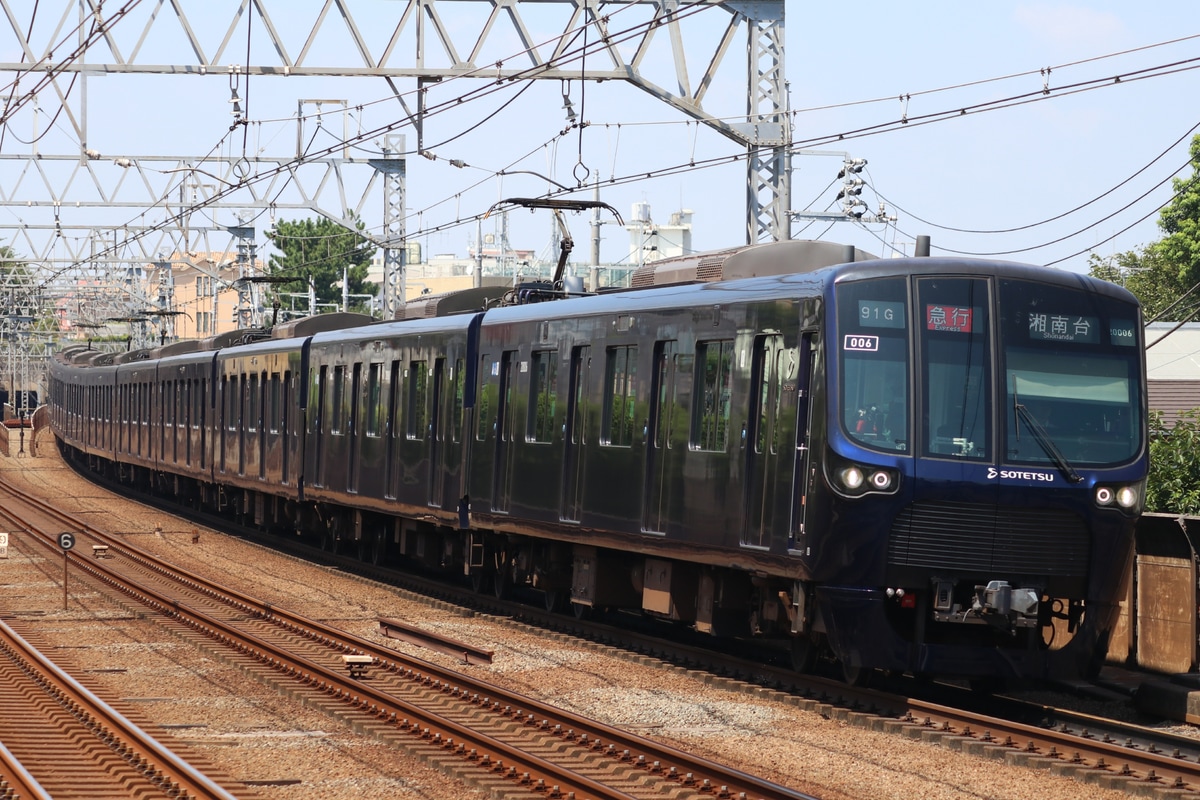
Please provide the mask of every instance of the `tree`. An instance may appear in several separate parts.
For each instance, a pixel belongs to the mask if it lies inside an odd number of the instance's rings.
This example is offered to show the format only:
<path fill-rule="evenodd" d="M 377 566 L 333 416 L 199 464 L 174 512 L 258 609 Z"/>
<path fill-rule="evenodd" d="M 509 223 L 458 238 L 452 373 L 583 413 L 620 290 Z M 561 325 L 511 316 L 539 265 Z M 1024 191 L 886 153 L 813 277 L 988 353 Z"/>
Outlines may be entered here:
<path fill-rule="evenodd" d="M 266 235 L 283 255 L 270 255 L 269 262 L 272 276 L 293 277 L 293 281 L 276 285 L 276 291 L 283 294 L 291 293 L 307 295 L 311 281 L 318 303 L 341 306 L 343 274 L 348 278 L 348 293 L 352 295 L 374 295 L 377 286 L 366 281 L 367 271 L 375 249 L 361 232 L 365 226 L 357 219 L 353 230 L 326 218 L 279 221 Z M 368 305 L 361 297 L 351 303 L 355 310 L 364 310 Z"/>
<path fill-rule="evenodd" d="M 1176 267 L 1165 260 L 1153 245 L 1138 251 L 1134 250 L 1116 254 L 1107 259 L 1102 259 L 1094 254 L 1090 257 L 1089 275 L 1123 286 L 1133 293 L 1143 305 L 1144 318 L 1148 321 L 1157 318 L 1166 311 L 1166 320 L 1177 320 L 1193 306 L 1186 301 L 1172 308 L 1175 303 L 1185 294 L 1192 284 L 1185 284 Z"/>
<path fill-rule="evenodd" d="M 1150 420 L 1150 473 L 1147 480 L 1146 511 L 1180 514 L 1200 514 L 1200 412 L 1193 410 L 1180 414 L 1172 427 L 1168 428 L 1160 412 L 1152 412 Z"/>
<path fill-rule="evenodd" d="M 1172 184 L 1175 194 L 1172 200 L 1160 212 L 1159 228 L 1167 235 L 1152 246 L 1167 263 L 1176 266 L 1181 283 L 1189 287 L 1200 281 L 1200 135 L 1192 139 L 1189 154 L 1193 172 L 1190 177 L 1173 179 Z"/>
<path fill-rule="evenodd" d="M 1144 305 L 1146 319 L 1155 318 L 1200 281 L 1200 135 L 1192 140 L 1189 151 L 1192 173 L 1190 177 L 1173 179 L 1174 197 L 1161 209 L 1158 226 L 1166 236 L 1138 251 L 1127 251 L 1105 261 L 1092 254 L 1089 274 L 1124 286 L 1134 293 Z M 1170 311 L 1166 319 L 1172 321 L 1190 318 L 1200 299 L 1200 289 L 1190 302 L 1185 301 Z"/>

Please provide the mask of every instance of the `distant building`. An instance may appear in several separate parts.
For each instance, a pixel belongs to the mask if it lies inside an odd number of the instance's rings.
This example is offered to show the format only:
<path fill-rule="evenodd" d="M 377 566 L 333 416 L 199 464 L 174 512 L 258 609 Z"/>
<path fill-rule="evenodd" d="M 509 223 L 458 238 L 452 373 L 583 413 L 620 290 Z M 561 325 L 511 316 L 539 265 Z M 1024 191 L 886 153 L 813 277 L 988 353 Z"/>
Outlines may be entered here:
<path fill-rule="evenodd" d="M 428 256 L 423 261 L 420 243 L 406 242 L 405 281 L 407 300 L 423 294 L 437 294 L 473 286 L 476 268 L 481 272 L 484 285 L 510 284 L 515 280 L 543 280 L 551 277 L 557 259 L 539 260 L 534 250 L 514 248 L 508 245 L 505 234 L 483 234 L 481 248 L 470 247 L 466 257 L 444 254 Z M 602 288 L 628 286 L 629 275 L 639 266 L 665 258 L 692 253 L 693 212 L 688 209 L 673 212 L 665 224 L 654 223 L 649 203 L 634 203 L 631 217 L 625 225 L 629 238 L 629 255 L 617 264 L 598 265 L 595 276 Z M 591 283 L 593 266 L 579 256 L 587 251 L 582 249 L 576 231 L 576 245 L 571 262 L 574 273 Z M 382 251 L 376 251 L 368 271 L 368 281 L 380 285 L 384 278 Z"/>
<path fill-rule="evenodd" d="M 206 338 L 233 330 L 260 324 L 262 320 L 253 319 L 249 309 L 260 304 L 253 301 L 262 288 L 253 284 L 234 284 L 247 274 L 263 274 L 263 263 L 257 259 L 252 268 L 238 262 L 236 253 L 201 253 L 174 254 L 168 259 L 151 266 L 148 276 L 151 305 L 163 309 L 173 309 L 174 313 L 160 323 L 162 329 L 169 331 L 167 339 L 185 339 Z M 241 298 L 239 287 L 248 302 L 239 309 Z"/>
<path fill-rule="evenodd" d="M 1147 348 L 1146 352 L 1149 401 L 1150 410 L 1162 411 L 1166 426 L 1170 427 L 1181 412 L 1200 408 L 1200 323 L 1187 323 L 1175 329 L 1178 323 L 1157 322 L 1146 327 Z"/>
<path fill-rule="evenodd" d="M 667 224 L 656 224 L 652 218 L 650 204 L 645 202 L 633 203 L 630 221 L 625 226 L 630 236 L 629 263 L 635 267 L 665 258 L 692 254 L 692 209 L 683 209 L 672 213 Z"/>

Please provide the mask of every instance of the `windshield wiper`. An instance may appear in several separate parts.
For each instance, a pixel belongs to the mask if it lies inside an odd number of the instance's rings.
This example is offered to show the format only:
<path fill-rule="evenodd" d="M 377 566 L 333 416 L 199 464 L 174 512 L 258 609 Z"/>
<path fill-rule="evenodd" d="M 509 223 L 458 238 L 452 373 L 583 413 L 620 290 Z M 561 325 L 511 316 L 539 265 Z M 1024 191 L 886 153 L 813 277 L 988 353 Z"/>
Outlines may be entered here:
<path fill-rule="evenodd" d="M 1020 421 L 1023 420 L 1028 426 L 1037 442 L 1051 458 L 1070 483 L 1080 483 L 1083 479 L 1055 443 L 1049 434 L 1037 419 L 1024 405 L 1019 402 L 1016 384 L 1017 380 L 1014 374 L 1013 379 L 1014 411 L 1017 418 L 1015 421 L 1016 437 L 1019 442 Z"/>

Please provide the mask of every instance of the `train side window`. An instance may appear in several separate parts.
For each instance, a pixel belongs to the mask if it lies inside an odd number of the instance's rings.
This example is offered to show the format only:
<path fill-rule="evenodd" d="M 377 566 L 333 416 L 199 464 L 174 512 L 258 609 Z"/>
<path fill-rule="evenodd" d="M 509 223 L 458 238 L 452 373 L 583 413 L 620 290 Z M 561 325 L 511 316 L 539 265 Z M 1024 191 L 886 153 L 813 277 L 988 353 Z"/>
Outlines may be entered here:
<path fill-rule="evenodd" d="M 388 416 L 386 424 L 389 437 L 394 438 L 399 435 L 399 426 L 401 374 L 401 361 L 393 360 L 390 367 L 388 391 Z"/>
<path fill-rule="evenodd" d="M 349 391 L 349 406 L 346 430 L 351 435 L 356 435 L 360 428 L 362 377 L 362 362 L 355 362 L 352 367 Z"/>
<path fill-rule="evenodd" d="M 477 428 L 476 437 L 477 441 L 485 441 L 492 429 L 494 422 L 492 418 L 495 397 L 497 390 L 496 383 L 488 380 L 489 376 L 498 375 L 499 364 L 488 356 L 482 356 L 479 374 L 479 388 L 477 404 Z"/>
<path fill-rule="evenodd" d="M 193 417 L 194 427 L 203 429 L 205 424 L 206 406 L 206 401 L 208 389 L 208 384 L 207 379 L 202 379 L 196 382 L 197 390 L 194 394 L 193 398 L 196 405 L 196 411 Z"/>
<path fill-rule="evenodd" d="M 268 407 L 266 413 L 268 421 L 268 429 L 270 433 L 275 434 L 279 432 L 282 409 L 280 398 L 281 390 L 281 381 L 279 372 L 272 372 L 270 375 L 268 393 Z"/>
<path fill-rule="evenodd" d="M 698 343 L 695 363 L 696 377 L 690 444 L 693 449 L 704 451 L 723 452 L 727 450 L 730 423 L 734 344 L 734 340 L 714 340 Z"/>
<path fill-rule="evenodd" d="M 330 400 L 330 433 L 336 435 L 342 432 L 344 413 L 345 366 L 335 366 L 333 372 Z"/>
<path fill-rule="evenodd" d="M 226 422 L 228 431 L 236 431 L 238 426 L 240 413 L 240 406 L 239 402 L 240 396 L 238 380 L 238 375 L 233 375 L 228 377 L 226 396 L 227 403 Z"/>
<path fill-rule="evenodd" d="M 636 391 L 637 346 L 621 346 L 607 348 L 603 425 L 601 443 L 609 446 L 628 447 L 633 444 Z"/>
<path fill-rule="evenodd" d="M 378 437 L 380 433 L 379 425 L 381 406 L 381 385 L 383 366 L 382 362 L 370 362 L 368 370 L 366 405 L 364 424 L 365 435 L 372 437 Z"/>
<path fill-rule="evenodd" d="M 527 423 L 528 441 L 544 443 L 552 442 L 557 400 L 557 351 L 535 351 L 533 355 L 533 375 L 530 383 L 531 393 L 529 412 L 529 419 Z"/>
<path fill-rule="evenodd" d="M 408 374 L 407 438 L 412 439 L 425 439 L 427 420 L 428 366 L 425 360 L 410 362 Z"/>
<path fill-rule="evenodd" d="M 249 432 L 255 432 L 258 428 L 258 410 L 260 406 L 260 383 L 258 374 L 251 374 L 248 376 L 247 399 L 248 417 L 246 423 L 246 427 Z"/>
<path fill-rule="evenodd" d="M 313 421 L 314 433 L 323 433 L 325 429 L 326 398 L 328 369 L 327 365 L 321 365 L 316 375 L 315 398 L 315 412 L 312 417 Z"/>

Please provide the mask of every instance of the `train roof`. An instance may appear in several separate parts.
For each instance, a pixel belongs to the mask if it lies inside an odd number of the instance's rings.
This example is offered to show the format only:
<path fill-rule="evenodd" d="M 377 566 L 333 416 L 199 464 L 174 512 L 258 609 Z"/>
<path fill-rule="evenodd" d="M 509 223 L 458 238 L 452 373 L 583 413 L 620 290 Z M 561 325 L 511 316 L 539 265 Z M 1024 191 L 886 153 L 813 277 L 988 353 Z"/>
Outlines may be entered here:
<path fill-rule="evenodd" d="M 205 340 L 185 339 L 161 346 L 151 351 L 151 357 L 157 359 L 178 355 L 192 353 L 204 349 Z"/>
<path fill-rule="evenodd" d="M 642 266 L 633 273 L 630 284 L 634 288 L 645 288 L 683 283 L 727 281 L 771 275 L 806 273 L 831 266 L 859 261 L 876 260 L 877 256 L 849 245 L 817 240 L 787 240 L 778 242 L 764 243 L 663 259 Z"/>
<path fill-rule="evenodd" d="M 153 356 L 153 350 L 149 349 L 139 349 L 137 350 L 131 350 L 123 352 L 114 356 L 113 363 L 120 365 L 141 361 L 150 360 Z"/>
<path fill-rule="evenodd" d="M 365 314 L 349 312 L 336 312 L 305 317 L 274 326 L 271 332 L 271 337 L 275 339 L 306 337 L 322 332 L 369 325 L 376 322 L 375 318 Z"/>
<path fill-rule="evenodd" d="M 394 320 L 404 320 L 444 316 L 475 311 L 481 311 L 496 305 L 512 287 L 507 285 L 482 286 L 430 295 L 422 295 L 404 304 L 398 309 Z"/>
<path fill-rule="evenodd" d="M 313 346 L 320 346 L 328 342 L 382 338 L 401 334 L 405 335 L 466 330 L 478 314 L 464 313 L 433 317 L 420 317 L 411 319 L 377 322 L 371 325 L 334 331 L 324 332 L 313 337 Z"/>

